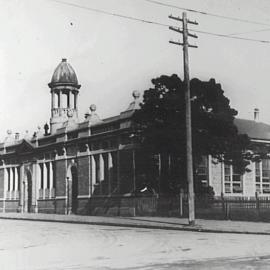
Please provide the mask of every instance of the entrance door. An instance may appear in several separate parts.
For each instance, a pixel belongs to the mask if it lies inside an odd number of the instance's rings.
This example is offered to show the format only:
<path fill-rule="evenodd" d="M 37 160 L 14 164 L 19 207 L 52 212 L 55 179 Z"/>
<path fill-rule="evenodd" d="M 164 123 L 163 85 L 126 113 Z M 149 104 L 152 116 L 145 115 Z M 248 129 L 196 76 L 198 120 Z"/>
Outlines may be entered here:
<path fill-rule="evenodd" d="M 71 169 L 72 181 L 72 209 L 71 209 L 73 214 L 75 214 L 77 213 L 78 203 L 78 176 L 77 169 L 74 165 Z"/>

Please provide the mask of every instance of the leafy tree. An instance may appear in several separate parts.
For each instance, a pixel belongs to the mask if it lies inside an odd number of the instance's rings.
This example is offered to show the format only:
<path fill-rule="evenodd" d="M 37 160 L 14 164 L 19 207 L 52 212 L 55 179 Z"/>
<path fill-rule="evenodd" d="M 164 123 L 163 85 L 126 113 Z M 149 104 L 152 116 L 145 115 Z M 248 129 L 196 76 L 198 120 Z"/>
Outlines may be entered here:
<path fill-rule="evenodd" d="M 234 124 L 234 119 L 237 114 L 236 110 L 230 107 L 230 100 L 225 96 L 220 84 L 216 83 L 214 79 L 207 81 L 202 81 L 198 79 L 192 79 L 190 83 L 191 89 L 192 127 L 193 157 L 194 169 L 198 165 L 204 155 L 211 155 L 218 162 L 223 162 L 234 165 L 242 174 L 252 158 L 251 152 L 247 151 L 250 146 L 250 141 L 247 135 L 239 134 L 237 128 Z M 144 92 L 143 101 L 141 105 L 141 109 L 136 112 L 134 116 L 136 127 L 136 134 L 143 148 L 149 155 L 162 154 L 170 154 L 178 164 L 178 171 L 173 179 L 168 180 L 167 186 L 171 186 L 170 190 L 175 190 L 179 183 L 179 176 L 185 179 L 186 171 L 186 143 L 185 112 L 184 83 L 176 74 L 169 76 L 163 75 L 157 78 L 152 79 L 153 87 Z M 186 181 L 182 180 L 182 186 Z"/>

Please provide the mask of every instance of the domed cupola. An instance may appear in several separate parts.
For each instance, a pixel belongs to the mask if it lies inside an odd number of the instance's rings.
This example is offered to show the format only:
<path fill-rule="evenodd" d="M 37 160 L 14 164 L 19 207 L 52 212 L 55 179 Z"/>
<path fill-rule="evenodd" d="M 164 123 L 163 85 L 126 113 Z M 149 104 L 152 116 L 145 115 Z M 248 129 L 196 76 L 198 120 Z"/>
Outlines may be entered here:
<path fill-rule="evenodd" d="M 66 85 L 79 86 L 77 76 L 74 70 L 71 65 L 67 62 L 67 59 L 63 58 L 61 62 L 56 68 L 54 72 L 50 84 L 49 82 L 49 87 L 52 88 L 53 86 Z"/>
<path fill-rule="evenodd" d="M 51 89 L 51 117 L 50 122 L 51 130 L 51 134 L 55 133 L 57 129 L 63 127 L 63 124 L 69 120 L 74 123 L 78 122 L 78 111 L 77 102 L 80 86 L 78 83 L 77 75 L 72 67 L 67 61 L 66 59 L 62 59 L 61 63 L 57 66 L 53 74 L 51 81 L 48 85 Z"/>

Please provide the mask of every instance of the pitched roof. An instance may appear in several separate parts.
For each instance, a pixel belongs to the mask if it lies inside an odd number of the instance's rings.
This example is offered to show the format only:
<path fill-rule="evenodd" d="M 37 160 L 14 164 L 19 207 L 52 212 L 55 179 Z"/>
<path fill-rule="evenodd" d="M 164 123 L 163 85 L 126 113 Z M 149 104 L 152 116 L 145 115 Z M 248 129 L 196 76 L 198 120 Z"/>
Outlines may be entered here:
<path fill-rule="evenodd" d="M 237 127 L 240 134 L 246 134 L 251 138 L 253 139 L 270 140 L 270 125 L 252 120 L 240 119 L 235 119 L 234 122 Z"/>

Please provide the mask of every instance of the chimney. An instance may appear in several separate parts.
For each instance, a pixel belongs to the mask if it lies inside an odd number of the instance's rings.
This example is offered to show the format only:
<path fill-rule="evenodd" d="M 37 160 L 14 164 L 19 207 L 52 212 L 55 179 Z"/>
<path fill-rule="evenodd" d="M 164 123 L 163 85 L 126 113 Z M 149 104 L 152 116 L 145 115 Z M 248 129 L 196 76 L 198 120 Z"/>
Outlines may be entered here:
<path fill-rule="evenodd" d="M 15 134 L 15 140 L 19 140 L 20 135 L 17 131 Z"/>
<path fill-rule="evenodd" d="M 260 109 L 256 108 L 254 110 L 254 121 L 258 122 L 259 120 L 259 110 Z"/>

